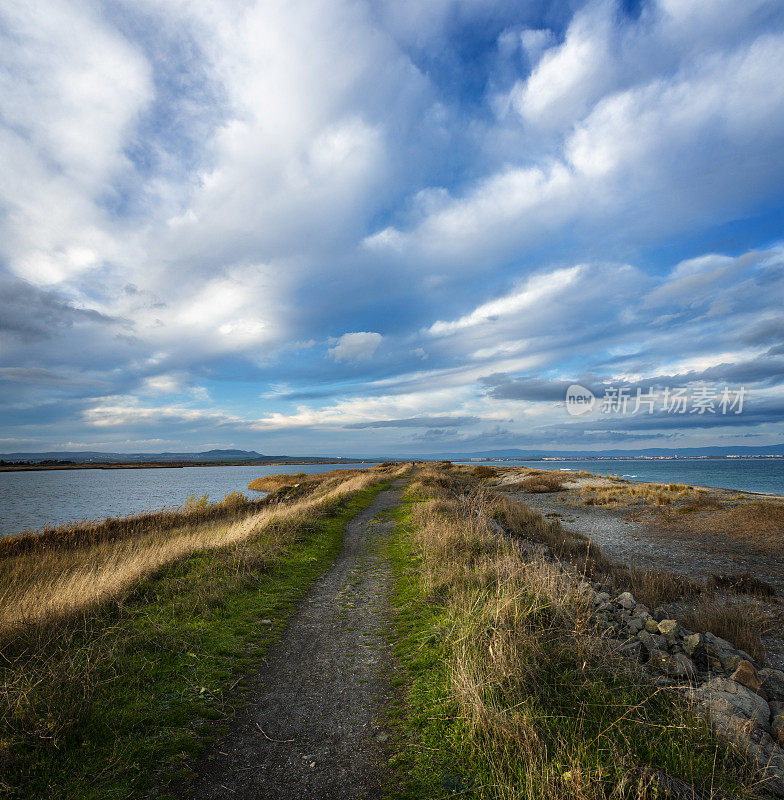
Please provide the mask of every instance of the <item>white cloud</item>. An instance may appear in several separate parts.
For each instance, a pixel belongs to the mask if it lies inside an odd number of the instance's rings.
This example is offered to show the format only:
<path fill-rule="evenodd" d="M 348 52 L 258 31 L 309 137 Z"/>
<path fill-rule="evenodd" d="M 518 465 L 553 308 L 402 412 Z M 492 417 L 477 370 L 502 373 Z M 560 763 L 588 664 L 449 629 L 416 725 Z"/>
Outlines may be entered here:
<path fill-rule="evenodd" d="M 183 387 L 182 377 L 170 374 L 160 374 L 162 375 L 150 376 L 144 380 L 143 387 L 145 391 L 155 394 L 173 394 L 181 391 Z"/>
<path fill-rule="evenodd" d="M 336 361 L 361 361 L 371 359 L 382 342 L 383 336 L 376 332 L 355 332 L 343 334 L 338 340 L 336 345 L 328 350 L 328 354 Z"/>
<path fill-rule="evenodd" d="M 531 64 L 535 66 L 540 59 L 543 52 L 552 46 L 555 42 L 555 36 L 551 30 L 547 29 L 525 29 L 520 34 L 520 38 L 521 44 Z"/>
<path fill-rule="evenodd" d="M 8 408 L 31 425 L 53 411 L 55 391 L 78 399 L 63 412 L 113 431 L 127 426 L 278 430 L 456 411 L 475 416 L 516 413 L 482 397 L 476 381 L 494 371 L 522 374 L 582 366 L 642 375 L 669 360 L 711 365 L 728 354 L 741 360 L 777 343 L 734 345 L 758 317 L 775 321 L 780 254 L 702 255 L 660 276 L 662 243 L 700 240 L 723 222 L 770 211 L 784 179 L 784 34 L 784 15 L 773 0 L 651 0 L 633 21 L 610 0 L 583 2 L 564 29 L 555 12 L 537 16 L 522 6 L 487 0 L 245 2 L 124 0 L 110 9 L 82 0 L 52 0 L 39 7 L 12 0 L 0 9 L 0 271 L 11 271 L 53 291 L 16 283 L 3 293 L 0 319 Z M 497 41 L 468 61 L 465 45 L 478 23 Z M 316 346 L 336 330 L 351 331 L 328 343 L 328 361 Z M 237 413 L 189 408 L 199 402 Z M 77 428 L 56 435 L 83 441 Z"/>
<path fill-rule="evenodd" d="M 615 65 L 612 55 L 612 41 L 614 6 L 607 1 L 578 12 L 570 24 L 563 44 L 546 50 L 529 77 L 517 83 L 510 93 L 511 105 L 525 121 L 541 128 L 558 129 L 582 116 L 613 82 Z M 525 44 L 535 52 L 544 48 L 549 40 L 539 32 L 526 31 Z"/>
<path fill-rule="evenodd" d="M 105 204 L 115 181 L 120 181 L 130 170 L 125 148 L 130 143 L 135 124 L 153 96 L 149 65 L 139 52 L 86 5 L 54 1 L 38 6 L 15 2 L 4 3 L 0 11 L 0 110 L 4 123 L 0 128 L 0 213 L 0 252 L 15 273 L 41 284 L 57 283 L 97 266 L 120 251 Z"/>
<path fill-rule="evenodd" d="M 476 270 L 478 264 L 509 258 L 531 246 L 543 246 L 555 232 L 569 226 L 569 234 L 589 243 L 598 237 L 644 242 L 736 218 L 776 196 L 784 176 L 784 162 L 773 156 L 784 147 L 784 85 L 777 76 L 784 72 L 784 33 L 770 33 L 744 41 L 731 50 L 699 52 L 667 76 L 640 74 L 627 64 L 624 47 L 610 56 L 620 77 L 590 92 L 578 82 L 572 89 L 580 100 L 576 106 L 562 99 L 558 82 L 546 82 L 548 102 L 569 109 L 570 121 L 552 142 L 551 152 L 533 164 L 516 164 L 511 156 L 495 172 L 479 179 L 462 193 L 423 213 L 408 227 L 387 228 L 365 241 L 401 260 L 420 258 L 440 267 L 448 263 L 453 270 Z M 586 27 L 580 36 L 602 40 L 606 33 Z M 563 50 L 554 47 L 542 58 L 542 69 Z M 566 64 L 564 71 L 576 81 L 581 71 Z M 650 48 L 658 39 L 654 36 L 646 44 Z M 527 162 L 524 152 L 516 160 Z"/>
<path fill-rule="evenodd" d="M 517 291 L 479 306 L 470 313 L 452 322 L 439 321 L 430 326 L 428 332 L 433 335 L 442 335 L 496 321 L 500 318 L 519 314 L 528 311 L 560 294 L 576 280 L 584 270 L 580 265 L 532 277 Z"/>

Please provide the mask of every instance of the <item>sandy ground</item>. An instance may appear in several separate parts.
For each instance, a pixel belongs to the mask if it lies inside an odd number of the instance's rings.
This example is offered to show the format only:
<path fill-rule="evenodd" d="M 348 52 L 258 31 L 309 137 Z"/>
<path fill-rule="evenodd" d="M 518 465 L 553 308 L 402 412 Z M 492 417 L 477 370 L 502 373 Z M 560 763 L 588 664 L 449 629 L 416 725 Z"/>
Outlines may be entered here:
<path fill-rule="evenodd" d="M 688 540 L 667 535 L 666 531 L 656 531 L 641 523 L 626 518 L 628 509 L 573 505 L 567 493 L 531 494 L 520 492 L 509 495 L 536 509 L 545 516 L 556 514 L 564 527 L 587 536 L 600 547 L 606 557 L 621 564 L 633 565 L 648 569 L 663 569 L 692 578 L 706 579 L 715 574 L 749 572 L 773 585 L 777 590 L 778 596 L 765 602 L 771 617 L 771 635 L 765 638 L 768 664 L 784 670 L 784 638 L 781 623 L 784 619 L 784 559 L 751 551 L 725 539 L 714 541 L 709 538 L 696 536 Z M 727 595 L 726 602 L 732 602 L 735 598 Z"/>
<path fill-rule="evenodd" d="M 722 542 L 721 546 L 697 536 L 688 541 L 667 535 L 665 531 L 657 532 L 640 523 L 625 518 L 628 510 L 591 506 L 576 506 L 563 501 L 561 493 L 540 494 L 514 493 L 511 496 L 535 508 L 545 515 L 557 513 L 564 527 L 583 534 L 599 545 L 606 556 L 619 563 L 636 565 L 648 569 L 664 569 L 695 578 L 704 579 L 718 573 L 750 572 L 771 583 L 784 594 L 784 560 L 770 556 L 763 559 L 760 555 L 729 542 Z"/>
<path fill-rule="evenodd" d="M 399 504 L 403 480 L 377 496 L 372 505 L 347 525 L 342 551 L 325 576 L 318 581 L 300 605 L 281 642 L 270 652 L 265 669 L 255 678 L 249 706 L 234 720 L 230 734 L 205 753 L 194 766 L 198 777 L 185 796 L 208 800 L 227 798 L 283 800 L 350 800 L 380 795 L 388 759 L 383 723 L 392 690 L 383 677 L 392 663 L 386 631 L 392 578 L 389 564 L 377 554 L 376 542 L 390 532 L 393 522 L 373 519 L 376 514 Z"/>

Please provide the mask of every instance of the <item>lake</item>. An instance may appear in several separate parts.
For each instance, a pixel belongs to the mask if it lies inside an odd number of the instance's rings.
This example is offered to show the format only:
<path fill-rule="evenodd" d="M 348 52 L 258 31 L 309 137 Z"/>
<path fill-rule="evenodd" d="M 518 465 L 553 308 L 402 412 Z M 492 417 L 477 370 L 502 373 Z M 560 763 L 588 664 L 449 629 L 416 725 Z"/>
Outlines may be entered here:
<path fill-rule="evenodd" d="M 78 520 L 122 516 L 183 504 L 189 494 L 207 494 L 212 501 L 219 500 L 231 491 L 239 490 L 252 497 L 261 497 L 265 494 L 247 490 L 247 484 L 257 477 L 274 474 L 316 473 L 349 468 L 365 469 L 373 465 L 366 463 L 350 464 L 321 464 L 254 466 L 212 466 L 173 468 L 85 469 L 14 472 L 0 472 L 0 536 Z"/>
<path fill-rule="evenodd" d="M 469 462 L 473 464 L 486 464 L 492 466 L 525 466 L 537 469 L 550 469 L 584 470 L 596 474 L 617 476 L 645 482 L 678 483 L 734 489 L 752 492 L 767 492 L 784 494 L 784 459 L 739 459 L 711 460 L 695 459 L 645 460 L 623 459 L 608 461 L 566 460 L 546 461 L 493 461 Z"/>

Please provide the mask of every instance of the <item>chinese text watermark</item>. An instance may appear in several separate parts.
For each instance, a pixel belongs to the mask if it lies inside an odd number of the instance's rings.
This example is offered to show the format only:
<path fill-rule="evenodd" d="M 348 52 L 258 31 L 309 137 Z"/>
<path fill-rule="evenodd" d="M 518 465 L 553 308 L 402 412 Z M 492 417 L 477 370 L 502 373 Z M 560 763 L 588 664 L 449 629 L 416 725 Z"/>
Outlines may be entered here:
<path fill-rule="evenodd" d="M 729 415 L 742 413 L 746 390 L 744 386 L 734 390 L 726 386 L 721 389 L 699 386 L 690 389 L 666 387 L 656 391 L 610 386 L 605 389 L 602 398 L 598 399 L 591 390 L 578 384 L 572 384 L 567 389 L 565 399 L 566 410 L 572 416 L 582 416 L 593 411 L 595 407 L 603 414 L 637 414 L 641 413 L 690 414 L 704 415 L 708 414 Z"/>

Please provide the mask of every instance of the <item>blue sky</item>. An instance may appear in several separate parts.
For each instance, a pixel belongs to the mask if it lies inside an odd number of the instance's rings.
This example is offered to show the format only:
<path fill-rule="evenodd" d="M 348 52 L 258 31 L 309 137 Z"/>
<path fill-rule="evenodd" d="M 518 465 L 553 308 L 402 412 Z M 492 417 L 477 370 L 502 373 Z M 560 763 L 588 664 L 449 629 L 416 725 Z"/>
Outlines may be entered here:
<path fill-rule="evenodd" d="M 784 440 L 784 4 L 757 0 L 663 0 L 635 2 L 494 2 L 486 0 L 287 0 L 146 0 L 9 2 L 0 9 L 0 451 L 71 449 L 150 451 L 237 447 L 269 453 L 354 454 L 422 453 L 519 447 L 581 449 L 773 444 Z M 564 388 L 575 381 L 601 395 L 616 386 L 661 395 L 666 386 L 708 392 L 745 389 L 743 413 L 593 413 L 572 417 L 564 409 Z"/>

